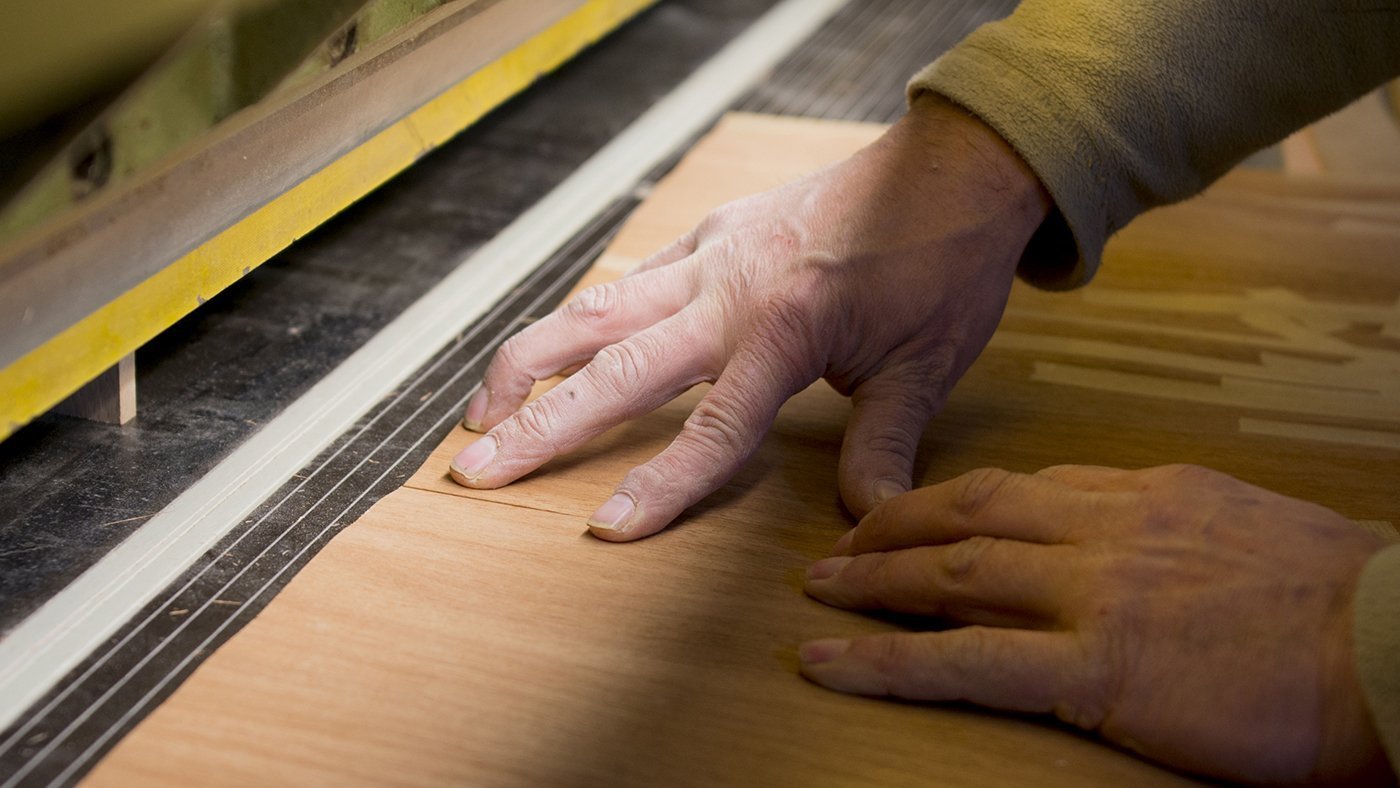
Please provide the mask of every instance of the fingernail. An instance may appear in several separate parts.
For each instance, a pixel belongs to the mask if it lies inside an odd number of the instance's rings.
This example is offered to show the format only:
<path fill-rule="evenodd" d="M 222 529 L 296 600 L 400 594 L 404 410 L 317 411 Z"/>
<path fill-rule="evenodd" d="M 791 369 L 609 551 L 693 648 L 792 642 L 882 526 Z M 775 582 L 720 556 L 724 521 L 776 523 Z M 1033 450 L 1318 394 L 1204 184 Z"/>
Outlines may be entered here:
<path fill-rule="evenodd" d="M 834 576 L 854 559 L 848 556 L 836 556 L 817 561 L 808 567 L 806 575 L 807 579 L 811 581 L 823 580 Z"/>
<path fill-rule="evenodd" d="M 635 509 L 635 503 L 631 496 L 624 493 L 617 493 L 594 512 L 587 522 L 588 527 L 611 531 L 621 531 L 631 517 Z"/>
<path fill-rule="evenodd" d="M 891 479 L 885 478 L 876 481 L 873 486 L 873 496 L 877 505 L 881 504 L 908 491 L 905 486 Z"/>
<path fill-rule="evenodd" d="M 837 638 L 808 641 L 800 645 L 798 651 L 799 659 L 805 664 L 819 664 L 834 661 L 845 653 L 850 645 L 850 640 Z"/>
<path fill-rule="evenodd" d="M 482 432 L 482 422 L 485 416 L 488 402 L 488 393 L 483 385 L 477 391 L 470 400 L 466 410 L 463 425 L 466 429 L 477 432 Z"/>
<path fill-rule="evenodd" d="M 493 436 L 487 435 L 473 443 L 457 455 L 452 462 L 453 470 L 467 481 L 475 481 L 491 463 L 497 451 L 497 439 Z"/>
<path fill-rule="evenodd" d="M 855 531 L 853 528 L 840 537 L 833 547 L 831 554 L 833 556 L 842 556 L 847 554 L 853 541 Z"/>

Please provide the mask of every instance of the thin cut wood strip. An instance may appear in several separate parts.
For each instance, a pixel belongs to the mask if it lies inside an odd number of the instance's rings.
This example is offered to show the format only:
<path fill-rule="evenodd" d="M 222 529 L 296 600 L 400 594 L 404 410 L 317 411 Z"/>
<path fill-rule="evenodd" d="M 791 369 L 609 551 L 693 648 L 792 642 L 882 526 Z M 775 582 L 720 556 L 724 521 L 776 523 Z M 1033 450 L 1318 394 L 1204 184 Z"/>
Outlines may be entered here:
<path fill-rule="evenodd" d="M 1034 381 L 1087 388 L 1151 398 L 1164 398 L 1204 404 L 1215 404 L 1251 410 L 1263 410 L 1310 415 L 1335 415 L 1343 417 L 1400 423 L 1400 413 L 1394 400 L 1371 393 L 1341 389 L 1329 391 L 1314 388 L 1288 387 L 1263 381 L 1224 378 L 1218 383 L 1202 383 L 1139 373 L 1052 362 L 1035 362 Z"/>
<path fill-rule="evenodd" d="M 1132 362 L 1220 376 L 1227 375 L 1246 379 L 1318 386 L 1362 392 L 1375 393 L 1381 383 L 1369 375 L 1348 375 L 1350 368 L 1334 363 L 1289 359 L 1295 363 L 1274 365 L 1262 363 L 1253 364 L 1142 347 L 1124 343 L 1027 334 L 1003 329 L 998 332 L 992 341 L 997 347 L 1047 354 L 1063 354 L 1112 361 Z"/>
<path fill-rule="evenodd" d="M 836 493 L 836 464 L 849 403 L 821 382 L 789 401 L 752 463 L 664 534 L 630 545 L 603 544 L 585 535 L 583 521 L 627 471 L 664 448 L 704 391 L 699 388 L 500 491 L 468 491 L 446 478 L 447 460 L 476 436 L 456 427 L 410 481 L 333 540 L 255 620 L 212 657 L 108 756 L 89 778 L 93 784 L 732 784 L 1174 784 L 1186 779 L 1047 722 L 936 705 L 896 704 L 826 693 L 798 678 L 793 648 L 806 638 L 885 630 L 898 623 L 825 608 L 801 595 L 800 573 L 851 524 Z M 1241 419 L 1265 420 L 1254 393 L 1212 386 L 1214 398 L 1161 397 L 1161 380 L 1142 377 L 1118 390 L 1044 378 L 1043 348 L 992 342 L 927 431 L 915 478 L 928 484 L 989 464 L 1027 473 L 1059 462 L 1141 467 L 1169 462 L 1198 462 L 1371 524 L 1396 521 L 1400 449 L 1240 431 Z M 1249 292 L 1277 288 L 1343 307 L 1400 301 L 1399 248 L 1330 234 L 1325 221 L 1300 221 L 1291 180 L 1231 176 L 1202 198 L 1143 217 L 1111 243 L 1097 286 L 1123 293 L 1213 294 L 1247 301 Z M 718 201 L 791 177 L 857 149 L 879 129 L 747 116 L 726 118 L 636 211 L 584 285 L 612 277 L 695 223 Z M 1017 286 L 1008 315 L 1033 317 L 1048 330 L 1103 328 L 1118 344 L 1135 335 L 1149 351 L 1173 328 L 1178 339 L 1260 347 L 1324 363 L 1394 369 L 1400 348 L 1342 309 L 1345 328 L 1317 352 L 1221 313 L 1162 313 L 1152 304 L 1105 305 Z M 1384 432 L 1400 408 L 1392 391 L 1358 417 L 1346 393 L 1306 388 L 1309 423 L 1326 429 Z M 1352 187 L 1309 183 L 1296 188 L 1318 200 L 1369 194 Z M 1291 326 L 1286 299 L 1255 300 L 1250 308 Z M 1131 361 L 1102 357 L 1103 373 L 1133 374 Z M 1268 393 L 1283 405 L 1295 387 Z M 1293 205 L 1269 221 L 1268 205 Z"/>
<path fill-rule="evenodd" d="M 1400 369 L 1400 357 L 1388 350 L 1376 350 L 1357 346 L 1331 335 L 1330 331 L 1319 330 L 1315 325 L 1300 320 L 1294 316 L 1275 312 L 1249 311 L 1240 315 L 1241 321 L 1254 328 L 1272 333 L 1289 341 L 1297 350 L 1335 354 L 1360 359 L 1372 364 L 1393 369 Z M 1373 323 L 1378 321 L 1363 321 Z"/>
<path fill-rule="evenodd" d="M 1088 314 L 1084 302 L 1075 302 L 1068 294 L 1057 304 L 1041 304 L 1034 309 L 1015 306 L 1017 299 L 1012 301 L 1005 313 L 1006 318 L 1025 319 L 1096 329 L 1106 333 L 1154 334 L 1164 337 L 1188 339 L 1214 343 L 1228 347 L 1239 346 L 1260 350 L 1295 351 L 1299 349 L 1297 345 L 1285 339 L 1255 331 L 1231 332 L 1184 327 L 1177 325 L 1164 325 L 1144 320 L 1132 320 Z M 1351 353 L 1329 352 L 1329 356 L 1338 360 Z M 993 342 L 999 341 L 995 335 Z"/>
<path fill-rule="evenodd" d="M 1336 317 L 1342 319 L 1379 322 L 1395 319 L 1400 307 L 1392 305 L 1372 306 L 1361 304 L 1342 304 L 1304 299 L 1295 293 L 1280 291 L 1276 289 L 1248 290 L 1243 296 L 1196 294 L 1177 292 L 1128 292 L 1106 288 L 1084 290 L 1083 298 L 1090 303 L 1109 304 L 1142 309 L 1167 310 L 1181 312 L 1220 312 L 1233 314 L 1252 310 L 1274 314 Z"/>
<path fill-rule="evenodd" d="M 1279 421 L 1246 417 L 1239 420 L 1240 432 L 1263 435 L 1268 435 L 1306 440 L 1386 448 L 1400 451 L 1400 432 L 1388 432 L 1292 422 Z"/>
<path fill-rule="evenodd" d="M 1400 384 L 1400 366 L 1392 366 L 1394 359 L 1388 359 L 1380 355 L 1361 358 L 1354 358 L 1341 362 L 1323 361 L 1290 354 L 1264 351 L 1260 353 L 1260 364 L 1271 372 L 1275 379 L 1282 380 L 1292 377 L 1301 378 L 1315 374 L 1319 369 L 1325 369 L 1330 375 L 1330 382 L 1325 375 L 1313 381 L 1337 388 L 1352 388 L 1375 391 L 1390 391 Z"/>
<path fill-rule="evenodd" d="M 1400 224 L 1384 222 L 1370 219 L 1351 218 L 1338 220 L 1333 227 L 1339 232 L 1352 233 L 1363 235 L 1377 235 L 1392 238 L 1400 236 Z"/>

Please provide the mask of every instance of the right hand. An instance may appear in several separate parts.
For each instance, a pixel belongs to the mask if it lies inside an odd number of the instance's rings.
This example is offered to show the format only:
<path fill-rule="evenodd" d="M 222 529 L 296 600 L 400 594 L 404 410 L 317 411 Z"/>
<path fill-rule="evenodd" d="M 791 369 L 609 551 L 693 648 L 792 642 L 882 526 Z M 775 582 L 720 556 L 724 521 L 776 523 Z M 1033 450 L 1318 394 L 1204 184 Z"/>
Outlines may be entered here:
<path fill-rule="evenodd" d="M 1364 566 L 1385 544 L 1333 510 L 1268 491 L 1194 465 L 1130 470 L 1060 465 L 1029 476 L 988 468 L 900 496 L 875 510 L 838 542 L 833 555 L 808 569 L 807 593 L 833 606 L 931 617 L 962 625 L 933 632 L 890 632 L 853 638 L 810 641 L 799 648 L 803 674 L 825 687 L 847 692 L 928 701 L 963 701 L 1021 713 L 1051 714 L 1152 759 L 1195 773 L 1248 782 L 1390 785 L 1393 779 L 1357 674 L 1352 633 L 1355 594 Z"/>
<path fill-rule="evenodd" d="M 490 431 L 452 461 L 452 477 L 468 487 L 493 488 L 509 483 L 621 422 L 649 412 L 703 380 L 714 383 L 672 443 L 654 459 L 632 470 L 588 523 L 598 537 L 622 542 L 655 533 L 730 478 L 755 451 L 784 401 L 822 376 L 855 403 L 840 458 L 841 495 L 856 516 L 910 487 L 913 460 L 923 429 L 988 340 L 1001 315 L 1021 253 L 1050 208 L 1049 196 L 1029 169 L 993 130 L 943 99 L 926 95 L 878 141 L 841 163 L 766 193 L 725 205 L 620 281 L 593 287 L 504 343 L 489 366 L 482 388 L 467 407 L 466 426 Z M 585 362 L 583 369 L 522 409 L 533 383 Z"/>

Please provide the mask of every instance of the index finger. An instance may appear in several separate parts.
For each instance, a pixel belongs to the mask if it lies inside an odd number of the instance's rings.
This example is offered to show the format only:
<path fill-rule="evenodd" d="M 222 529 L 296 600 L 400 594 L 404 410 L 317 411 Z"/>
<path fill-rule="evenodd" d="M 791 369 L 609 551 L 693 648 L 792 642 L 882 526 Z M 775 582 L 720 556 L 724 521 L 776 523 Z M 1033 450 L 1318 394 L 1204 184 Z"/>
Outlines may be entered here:
<path fill-rule="evenodd" d="M 524 403 L 536 381 L 547 379 L 570 366 L 590 360 L 603 348 L 621 342 L 679 313 L 691 299 L 691 284 L 684 276 L 670 272 L 609 282 L 588 287 L 558 309 L 514 335 L 499 348 L 489 364 L 481 387 L 469 403 L 463 425 L 475 431 L 493 428 L 515 413 Z"/>
<path fill-rule="evenodd" d="M 926 545 L 948 544 L 979 535 L 1044 544 L 1064 543 L 1073 524 L 1095 515 L 1101 494 L 1078 490 L 1044 477 L 1013 473 L 1001 469 L 987 468 L 970 472 L 949 481 L 917 489 L 884 502 L 869 514 L 836 545 L 835 553 L 851 555 Z"/>
<path fill-rule="evenodd" d="M 568 453 L 614 425 L 652 411 L 703 380 L 711 379 L 714 352 L 695 338 L 699 332 L 692 315 L 684 311 L 618 343 L 602 348 L 582 370 L 492 428 L 483 438 L 465 448 L 451 461 L 450 474 L 455 481 L 469 487 L 491 489 L 510 483 L 558 455 Z"/>

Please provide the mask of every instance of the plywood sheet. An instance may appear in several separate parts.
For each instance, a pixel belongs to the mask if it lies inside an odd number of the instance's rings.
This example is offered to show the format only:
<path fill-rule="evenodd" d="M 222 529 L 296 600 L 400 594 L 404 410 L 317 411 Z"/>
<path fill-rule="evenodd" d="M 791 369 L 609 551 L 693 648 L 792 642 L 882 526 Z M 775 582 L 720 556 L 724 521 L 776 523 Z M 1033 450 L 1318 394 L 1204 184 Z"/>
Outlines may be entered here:
<path fill-rule="evenodd" d="M 502 491 L 469 491 L 446 479 L 447 459 L 473 437 L 456 430 L 410 482 L 337 537 L 262 614 L 210 659 L 100 764 L 88 781 L 95 784 L 873 784 L 1173 784 L 1185 779 L 1049 723 L 956 707 L 890 703 L 828 693 L 798 678 L 794 646 L 803 639 L 889 629 L 900 624 L 822 607 L 801 595 L 800 574 L 851 523 L 838 504 L 834 468 L 848 404 L 820 383 L 790 401 L 753 463 L 670 531 L 635 544 L 603 544 L 584 534 L 583 521 L 629 467 L 663 448 L 699 397 L 697 390 Z M 929 431 L 917 473 L 930 483 L 984 464 L 1028 471 L 1065 461 L 1137 467 L 1175 461 L 1199 462 L 1329 506 L 1394 538 L 1400 449 L 1400 188 L 1313 182 L 1299 185 L 1278 176 L 1233 176 L 1199 200 L 1145 217 L 1115 241 L 1099 283 L 1077 294 L 1043 294 L 1018 286 L 999 334 Z M 732 115 L 695 149 L 629 222 L 591 276 L 610 277 L 684 230 L 718 202 L 780 182 L 850 152 L 879 133 L 878 127 Z"/>

